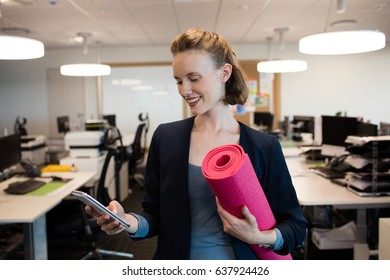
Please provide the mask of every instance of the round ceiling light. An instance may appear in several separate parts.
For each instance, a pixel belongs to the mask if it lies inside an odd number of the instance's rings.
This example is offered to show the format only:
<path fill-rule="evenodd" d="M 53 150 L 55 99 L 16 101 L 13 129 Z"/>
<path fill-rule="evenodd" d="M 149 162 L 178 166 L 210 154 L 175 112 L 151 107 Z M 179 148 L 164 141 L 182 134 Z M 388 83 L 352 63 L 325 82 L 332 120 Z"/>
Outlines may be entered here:
<path fill-rule="evenodd" d="M 385 34 L 379 31 L 363 30 L 358 30 L 354 31 L 344 31 L 328 32 L 311 35 L 302 38 L 299 42 L 299 51 L 304 54 L 323 55 L 331 55 L 352 54 L 368 52 L 378 50 L 384 48 L 386 43 Z"/>
<path fill-rule="evenodd" d="M 306 71 L 307 69 L 307 62 L 302 60 L 272 60 L 268 61 L 264 61 L 257 64 L 257 68 L 258 72 L 265 73 L 284 73 L 299 72 Z"/>
<path fill-rule="evenodd" d="M 5 60 L 19 60 L 32 59 L 39 58 L 44 56 L 44 44 L 37 40 L 29 38 L 16 36 L 4 35 L 0 35 L 0 59 Z"/>
<path fill-rule="evenodd" d="M 65 76 L 103 76 L 110 75 L 111 73 L 111 68 L 109 65 L 101 64 L 65 64 L 67 65 L 62 65 L 60 68 L 60 73 Z"/>

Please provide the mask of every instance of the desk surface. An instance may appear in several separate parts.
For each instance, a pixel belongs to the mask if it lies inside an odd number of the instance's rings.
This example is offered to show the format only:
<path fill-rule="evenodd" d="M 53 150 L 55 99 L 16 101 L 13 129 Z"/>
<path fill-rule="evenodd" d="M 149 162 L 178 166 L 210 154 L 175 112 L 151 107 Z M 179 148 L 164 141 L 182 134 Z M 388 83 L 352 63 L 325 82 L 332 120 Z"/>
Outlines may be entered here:
<path fill-rule="evenodd" d="M 293 156 L 295 157 L 286 157 L 286 162 L 288 166 L 297 195 L 299 202 L 302 206 L 309 206 L 332 205 L 338 208 L 348 209 L 371 208 L 375 208 L 390 207 L 390 196 L 376 197 L 361 197 L 353 193 L 342 186 L 333 183 L 329 180 L 318 175 L 309 170 L 310 165 L 305 160 L 303 157 Z"/>
<path fill-rule="evenodd" d="M 0 223 L 30 223 L 34 221 L 61 202 L 61 200 L 70 194 L 74 190 L 82 186 L 95 175 L 95 172 L 58 172 L 56 173 L 44 173 L 43 176 L 51 176 L 53 175 L 61 177 L 65 179 L 73 179 L 57 190 L 47 195 L 43 196 L 10 195 L 4 192 L 9 183 L 19 180 L 23 180 L 24 179 L 15 177 L 0 183 Z"/>

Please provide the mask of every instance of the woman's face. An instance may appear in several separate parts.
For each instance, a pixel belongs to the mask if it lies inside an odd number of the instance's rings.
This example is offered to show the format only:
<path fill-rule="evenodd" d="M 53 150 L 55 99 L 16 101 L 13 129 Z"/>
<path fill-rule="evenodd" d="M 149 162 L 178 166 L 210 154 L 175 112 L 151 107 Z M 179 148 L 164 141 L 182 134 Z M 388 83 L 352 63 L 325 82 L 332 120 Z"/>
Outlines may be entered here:
<path fill-rule="evenodd" d="M 215 64 L 209 55 L 195 50 L 190 50 L 176 54 L 173 60 L 173 70 L 174 78 L 176 79 L 179 93 L 187 102 L 193 115 L 204 114 L 216 106 L 224 105 L 222 100 L 225 95 L 225 71 L 223 70 L 224 66 L 219 69 L 215 69 Z"/>

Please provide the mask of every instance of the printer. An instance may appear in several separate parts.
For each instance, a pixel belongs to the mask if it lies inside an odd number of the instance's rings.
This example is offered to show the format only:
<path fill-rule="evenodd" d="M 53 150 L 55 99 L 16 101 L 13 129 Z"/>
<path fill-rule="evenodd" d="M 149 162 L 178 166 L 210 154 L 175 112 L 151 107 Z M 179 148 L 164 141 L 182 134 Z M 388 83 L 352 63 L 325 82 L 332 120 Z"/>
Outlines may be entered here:
<path fill-rule="evenodd" d="M 65 149 L 69 151 L 70 157 L 79 158 L 99 157 L 102 153 L 103 147 L 103 143 L 104 131 L 76 131 L 74 132 L 69 132 L 66 134 L 64 139 Z"/>
<path fill-rule="evenodd" d="M 76 131 L 72 132 L 65 133 L 64 142 L 65 150 L 69 151 L 69 156 L 60 159 L 60 165 L 70 165 L 75 166 L 76 170 L 83 171 L 92 171 L 96 172 L 96 176 L 88 182 L 87 181 L 86 186 L 90 186 L 94 185 L 99 178 L 102 167 L 104 162 L 105 153 L 103 149 L 104 145 L 103 140 L 104 136 L 104 132 L 100 131 Z"/>
<path fill-rule="evenodd" d="M 45 163 L 45 159 L 47 140 L 45 136 L 43 135 L 22 135 L 21 138 L 21 151 L 22 159 L 28 159 L 38 165 L 41 165 Z"/>
<path fill-rule="evenodd" d="M 100 176 L 107 153 L 104 144 L 104 132 L 100 130 L 93 131 L 78 131 L 65 133 L 64 141 L 65 149 L 69 151 L 69 156 L 59 160 L 61 165 L 74 165 L 78 171 L 91 171 L 96 172 L 96 175 L 83 186 L 88 187 L 93 187 L 94 191 Z M 127 162 L 124 163 L 120 172 L 120 193 L 116 194 L 115 177 L 115 165 L 114 158 L 111 158 L 108 168 L 105 180 L 105 184 L 111 197 L 119 197 L 122 199 L 126 198 L 128 194 L 128 169 Z"/>

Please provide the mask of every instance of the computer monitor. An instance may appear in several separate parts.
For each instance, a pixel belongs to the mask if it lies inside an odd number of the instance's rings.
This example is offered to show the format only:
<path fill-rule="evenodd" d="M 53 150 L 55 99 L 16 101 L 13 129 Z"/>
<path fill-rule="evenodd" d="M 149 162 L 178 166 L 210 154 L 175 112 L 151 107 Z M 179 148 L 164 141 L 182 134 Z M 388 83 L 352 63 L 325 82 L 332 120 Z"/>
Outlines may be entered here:
<path fill-rule="evenodd" d="M 297 141 L 303 141 L 302 133 L 310 133 L 311 135 L 312 142 L 313 142 L 315 134 L 315 118 L 316 117 L 312 116 L 295 115 L 294 114 L 292 122 L 291 120 L 292 134 L 292 140 Z"/>
<path fill-rule="evenodd" d="M 66 133 L 70 130 L 69 121 L 69 116 L 60 116 L 58 117 L 57 118 L 57 124 L 58 132 L 61 133 Z"/>
<path fill-rule="evenodd" d="M 321 153 L 323 156 L 336 157 L 343 155 L 346 151 L 347 143 L 345 143 L 346 138 L 351 135 L 358 135 L 358 128 L 359 122 L 357 117 L 328 116 L 323 115 L 321 116 L 322 122 L 322 142 Z"/>
<path fill-rule="evenodd" d="M 258 125 L 259 126 L 266 126 L 269 130 L 272 129 L 273 125 L 273 119 L 274 117 L 272 113 L 268 112 L 254 112 L 254 124 Z"/>
<path fill-rule="evenodd" d="M 116 115 L 112 114 L 107 114 L 109 115 L 103 115 L 103 119 L 107 120 L 108 124 L 113 127 L 116 127 Z"/>
<path fill-rule="evenodd" d="M 377 136 L 378 134 L 378 125 L 370 123 L 360 122 L 359 124 L 358 122 L 358 127 L 357 136 Z"/>
<path fill-rule="evenodd" d="M 382 135 L 390 135 L 390 123 L 384 122 L 380 122 L 379 125 L 379 134 Z"/>
<path fill-rule="evenodd" d="M 314 138 L 315 119 L 315 117 L 313 116 L 302 116 L 294 115 L 293 117 L 292 124 L 294 124 L 294 129 L 293 127 L 294 132 L 305 133 L 312 133 Z"/>
<path fill-rule="evenodd" d="M 17 164 L 21 161 L 21 148 L 20 135 L 18 134 L 14 134 L 6 136 L 0 138 L 0 172 L 1 172 L 10 167 Z"/>

